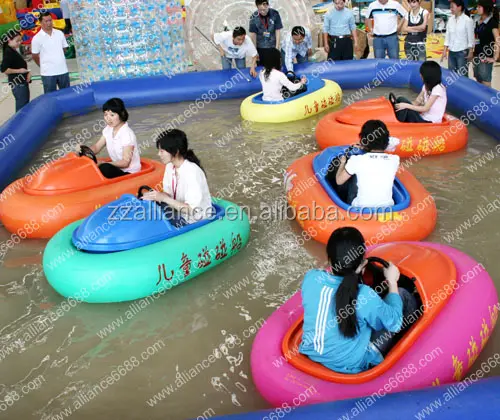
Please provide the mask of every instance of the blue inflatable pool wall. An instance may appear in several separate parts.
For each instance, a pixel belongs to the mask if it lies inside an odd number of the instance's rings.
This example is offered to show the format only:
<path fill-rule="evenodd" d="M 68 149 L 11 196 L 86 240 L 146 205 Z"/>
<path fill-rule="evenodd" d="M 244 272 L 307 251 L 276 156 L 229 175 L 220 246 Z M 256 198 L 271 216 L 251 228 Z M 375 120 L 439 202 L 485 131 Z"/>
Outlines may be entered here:
<path fill-rule="evenodd" d="M 375 396 L 375 401 L 368 406 L 365 401 L 368 397 L 359 399 L 353 399 L 300 407 L 296 407 L 283 417 L 284 411 L 268 410 L 245 414 L 217 417 L 213 420 L 274 420 L 282 418 L 289 420 L 336 420 L 347 419 L 366 420 L 425 419 L 448 420 L 499 419 L 500 407 L 500 378 L 481 379 L 476 382 L 464 381 L 462 385 L 456 384 L 428 388 L 423 390 L 389 394 L 379 399 Z"/>
<path fill-rule="evenodd" d="M 134 107 L 196 100 L 205 101 L 234 98 L 243 98 L 260 90 L 260 81 L 251 78 L 246 70 L 251 82 L 247 81 L 234 70 L 178 74 L 170 80 L 167 76 L 92 83 L 87 85 L 80 85 L 38 97 L 16 114 L 0 128 L 0 190 L 18 177 L 20 171 L 43 145 L 47 138 L 64 116 L 87 113 L 99 107 L 107 100 L 113 97 L 119 97 L 123 99 L 127 107 Z M 344 89 L 357 89 L 370 90 L 374 87 L 409 87 L 415 91 L 420 91 L 422 84 L 419 73 L 420 63 L 397 60 L 355 60 L 338 63 L 325 62 L 304 64 L 296 67 L 296 72 L 311 79 L 318 77 L 334 80 Z M 455 80 L 449 70 L 443 69 L 443 82 L 450 85 L 448 91 L 448 109 L 457 114 L 462 115 L 485 102 L 480 114 L 472 123 L 500 141 L 500 117 L 499 92 L 462 76 Z M 184 115 L 188 116 L 191 112 L 187 103 Z M 192 109 L 202 112 L 201 107 Z M 206 102 L 204 107 L 211 106 Z M 345 94 L 344 100 L 350 96 Z M 184 119 L 189 122 L 189 116 Z"/>

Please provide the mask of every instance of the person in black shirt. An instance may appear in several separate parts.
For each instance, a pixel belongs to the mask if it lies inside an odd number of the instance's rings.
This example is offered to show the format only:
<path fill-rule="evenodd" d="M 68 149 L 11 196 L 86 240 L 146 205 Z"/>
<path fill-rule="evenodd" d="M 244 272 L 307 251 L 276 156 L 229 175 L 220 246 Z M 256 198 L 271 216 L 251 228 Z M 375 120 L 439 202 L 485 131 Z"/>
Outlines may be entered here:
<path fill-rule="evenodd" d="M 31 82 L 31 76 L 26 62 L 17 50 L 21 43 L 21 35 L 15 31 L 10 31 L 5 35 L 5 39 L 3 45 L 3 59 L 1 65 L 1 72 L 7 74 L 9 85 L 15 98 L 16 106 L 16 112 L 18 111 L 30 101 L 29 83 Z"/>
<path fill-rule="evenodd" d="M 481 17 L 475 28 L 476 44 L 474 52 L 474 76 L 477 81 L 487 86 L 491 87 L 493 65 L 498 59 L 500 51 L 499 28 L 499 14 L 497 9 L 491 0 L 479 0 L 477 7 L 478 13 Z"/>
<path fill-rule="evenodd" d="M 281 46 L 281 31 L 283 28 L 281 17 L 278 11 L 269 7 L 269 0 L 256 0 L 255 3 L 258 10 L 251 15 L 250 19 L 249 28 L 250 36 L 257 49 L 259 56 L 259 62 L 264 60 L 263 56 L 275 48 L 280 50 Z"/>

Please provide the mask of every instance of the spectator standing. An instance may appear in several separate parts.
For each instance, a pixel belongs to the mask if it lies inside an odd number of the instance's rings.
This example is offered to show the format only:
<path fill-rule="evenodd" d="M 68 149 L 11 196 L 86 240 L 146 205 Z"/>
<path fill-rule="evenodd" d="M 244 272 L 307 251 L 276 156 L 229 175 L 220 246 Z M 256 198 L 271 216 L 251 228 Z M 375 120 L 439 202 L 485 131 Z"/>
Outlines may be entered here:
<path fill-rule="evenodd" d="M 376 0 L 368 6 L 368 16 L 365 20 L 365 25 L 370 38 L 373 36 L 373 45 L 375 58 L 382 59 L 386 58 L 386 52 L 390 59 L 399 59 L 399 44 L 398 33 L 403 23 L 402 19 L 406 15 L 406 11 L 398 1 L 394 0 Z M 373 29 L 371 23 L 371 19 L 373 19 Z"/>
<path fill-rule="evenodd" d="M 57 86 L 60 89 L 68 88 L 70 85 L 69 73 L 64 54 L 68 46 L 63 32 L 53 28 L 53 21 L 49 12 L 42 12 L 40 16 L 41 29 L 37 35 L 35 35 L 32 41 L 32 54 L 33 60 L 39 66 L 45 94 L 57 90 Z"/>
<path fill-rule="evenodd" d="M 30 101 L 30 95 L 29 84 L 31 81 L 31 76 L 26 62 L 18 51 L 18 49 L 21 43 L 21 36 L 19 32 L 12 31 L 8 31 L 3 42 L 3 57 L 1 65 L 1 71 L 7 75 L 9 84 L 15 99 L 16 111 L 18 111 Z"/>
<path fill-rule="evenodd" d="M 456 72 L 463 76 L 468 77 L 468 61 L 472 60 L 474 49 L 474 25 L 472 19 L 468 16 L 469 12 L 465 7 L 463 0 L 452 0 L 450 3 L 450 9 L 452 16 L 447 23 L 446 33 L 443 53 L 441 58 L 441 62 L 445 59 L 448 52 L 448 69 Z"/>
<path fill-rule="evenodd" d="M 404 20 L 402 31 L 407 33 L 405 40 L 405 53 L 408 60 L 417 61 L 426 61 L 426 43 L 429 12 L 420 6 L 420 0 L 409 0 L 410 10 Z"/>
<path fill-rule="evenodd" d="M 328 55 L 328 59 L 333 60 L 349 60 L 353 59 L 354 51 L 357 47 L 356 26 L 354 16 L 351 10 L 345 8 L 345 0 L 334 0 L 335 7 L 328 12 L 324 19 L 323 32 L 324 49 Z"/>
<path fill-rule="evenodd" d="M 499 22 L 499 14 L 497 9 L 491 0 L 479 0 L 477 7 L 478 13 L 481 17 L 475 28 L 476 44 L 474 54 L 474 76 L 477 81 L 487 86 L 491 87 L 493 65 L 498 60 L 500 51 Z"/>
<path fill-rule="evenodd" d="M 310 57 L 313 53 L 312 48 L 312 36 L 309 30 L 301 26 L 294 26 L 291 33 L 284 37 L 282 44 L 281 55 L 282 53 L 282 62 L 287 71 L 294 71 L 293 61 L 296 60 L 297 64 L 308 62 Z"/>
<path fill-rule="evenodd" d="M 65 26 L 64 33 L 67 34 L 71 34 L 72 32 L 72 26 L 70 16 L 69 4 L 69 0 L 60 0 L 60 6 L 62 13 L 63 18 L 65 21 Z"/>
<path fill-rule="evenodd" d="M 255 69 L 258 55 L 255 47 L 250 38 L 246 36 L 246 30 L 241 27 L 237 27 L 231 32 L 228 31 L 214 34 L 212 38 L 214 42 L 218 47 L 220 52 L 223 70 L 227 70 L 232 68 L 232 61 L 234 58 L 237 69 L 242 69 L 246 67 L 246 56 L 252 57 L 252 63 L 250 73 L 254 78 L 258 75 Z"/>
<path fill-rule="evenodd" d="M 250 16 L 249 32 L 254 45 L 256 46 L 259 56 L 274 48 L 280 50 L 281 34 L 281 30 L 283 26 L 280 14 L 277 10 L 270 8 L 268 0 L 256 0 L 255 3 L 258 10 Z"/>

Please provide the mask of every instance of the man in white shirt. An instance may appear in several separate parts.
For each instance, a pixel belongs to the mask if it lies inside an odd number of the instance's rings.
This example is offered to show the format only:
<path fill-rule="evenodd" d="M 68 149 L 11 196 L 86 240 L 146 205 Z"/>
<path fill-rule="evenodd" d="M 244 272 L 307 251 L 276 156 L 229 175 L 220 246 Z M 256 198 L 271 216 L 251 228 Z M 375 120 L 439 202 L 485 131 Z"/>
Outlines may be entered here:
<path fill-rule="evenodd" d="M 39 66 L 45 94 L 57 90 L 57 86 L 60 89 L 68 88 L 70 84 L 69 74 L 64 53 L 68 47 L 64 34 L 60 31 L 53 28 L 53 23 L 52 18 L 49 12 L 45 12 L 40 14 L 41 31 L 33 38 L 31 47 L 33 60 Z"/>
<path fill-rule="evenodd" d="M 388 55 L 390 59 L 399 59 L 399 44 L 398 33 L 403 23 L 403 19 L 407 12 L 397 0 L 377 0 L 369 4 L 368 11 L 368 16 L 365 20 L 365 25 L 369 36 L 373 36 L 374 58 L 383 59 Z M 373 19 L 373 28 L 370 20 Z"/>
<path fill-rule="evenodd" d="M 212 38 L 215 44 L 219 46 L 223 70 L 227 70 L 232 68 L 232 60 L 234 59 L 236 63 L 236 66 L 239 70 L 245 68 L 246 64 L 245 58 L 248 56 L 252 58 L 252 62 L 250 70 L 251 77 L 257 77 L 257 73 L 255 69 L 258 56 L 257 50 L 250 38 L 246 36 L 246 30 L 242 27 L 237 27 L 231 32 L 225 32 L 213 34 Z"/>
<path fill-rule="evenodd" d="M 468 67 L 467 62 L 473 59 L 473 55 L 475 42 L 474 31 L 474 23 L 472 19 L 464 13 L 463 7 L 457 6 L 455 2 L 450 2 L 450 10 L 453 16 L 448 20 L 444 45 L 444 49 L 442 54 L 441 63 L 449 50 L 448 65 L 449 70 L 454 71 L 463 76 L 468 77 Z"/>
<path fill-rule="evenodd" d="M 296 26 L 292 28 L 291 33 L 287 34 L 283 39 L 281 52 L 282 56 L 282 64 L 286 67 L 286 71 L 294 71 L 293 61 L 296 60 L 297 64 L 308 62 L 309 58 L 313 53 L 312 48 L 312 39 L 311 32 L 307 29 L 301 26 Z"/>

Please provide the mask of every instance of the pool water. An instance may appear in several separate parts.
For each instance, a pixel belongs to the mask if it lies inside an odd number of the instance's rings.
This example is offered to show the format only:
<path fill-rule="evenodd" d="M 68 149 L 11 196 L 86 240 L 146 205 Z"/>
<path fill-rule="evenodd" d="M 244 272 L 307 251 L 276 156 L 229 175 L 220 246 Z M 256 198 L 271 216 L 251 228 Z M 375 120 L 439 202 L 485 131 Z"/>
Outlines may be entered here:
<path fill-rule="evenodd" d="M 1 316 L 0 353 L 0 400 L 18 397 L 5 411 L 0 411 L 0 418 L 38 418 L 44 420 L 70 417 L 75 420 L 92 418 L 165 419 L 208 418 L 219 415 L 257 410 L 268 407 L 251 383 L 250 350 L 256 331 L 266 318 L 298 289 L 305 271 L 325 263 L 324 246 L 306 239 L 304 246 L 296 246 L 302 232 L 294 220 L 265 220 L 257 216 L 265 205 L 283 209 L 286 203 L 283 183 L 284 171 L 294 160 L 317 150 L 314 135 L 315 125 L 324 114 L 300 122 L 277 125 L 242 122 L 239 113 L 240 99 L 212 103 L 180 127 L 187 132 L 191 146 L 199 157 L 207 174 L 212 195 L 224 198 L 247 207 L 251 220 L 251 237 L 248 246 L 232 259 L 155 300 L 98 305 L 82 304 L 63 309 L 59 317 L 49 316 L 65 300 L 49 286 L 42 271 L 41 258 L 47 240 L 24 240 L 8 252 L 0 269 L 0 312 Z M 500 287 L 500 263 L 498 259 L 500 212 L 490 212 L 453 239 L 450 234 L 475 213 L 480 205 L 484 207 L 499 196 L 500 164 L 495 155 L 474 172 L 471 166 L 484 153 L 494 150 L 497 142 L 472 126 L 468 149 L 447 155 L 428 157 L 413 164 L 410 170 L 434 196 L 438 210 L 438 225 L 428 240 L 450 244 L 481 261 Z M 84 133 L 88 146 L 98 139 L 101 113 L 97 111 L 87 115 L 65 119 L 23 172 L 28 174 L 30 165 L 40 165 L 63 143 Z M 130 109 L 130 122 L 140 143 L 154 135 L 156 128 L 181 114 L 189 103 Z M 500 350 L 500 334 L 496 330 L 472 370 Z M 388 90 L 379 89 L 367 94 L 366 98 L 389 94 Z M 142 156 L 157 158 L 153 142 Z M 406 89 L 395 89 L 397 95 L 416 96 Z M 11 235 L 1 227 L 0 242 L 6 241 Z M 488 372 L 487 376 L 500 374 L 499 367 Z M 152 398 L 164 388 L 163 397 Z"/>

